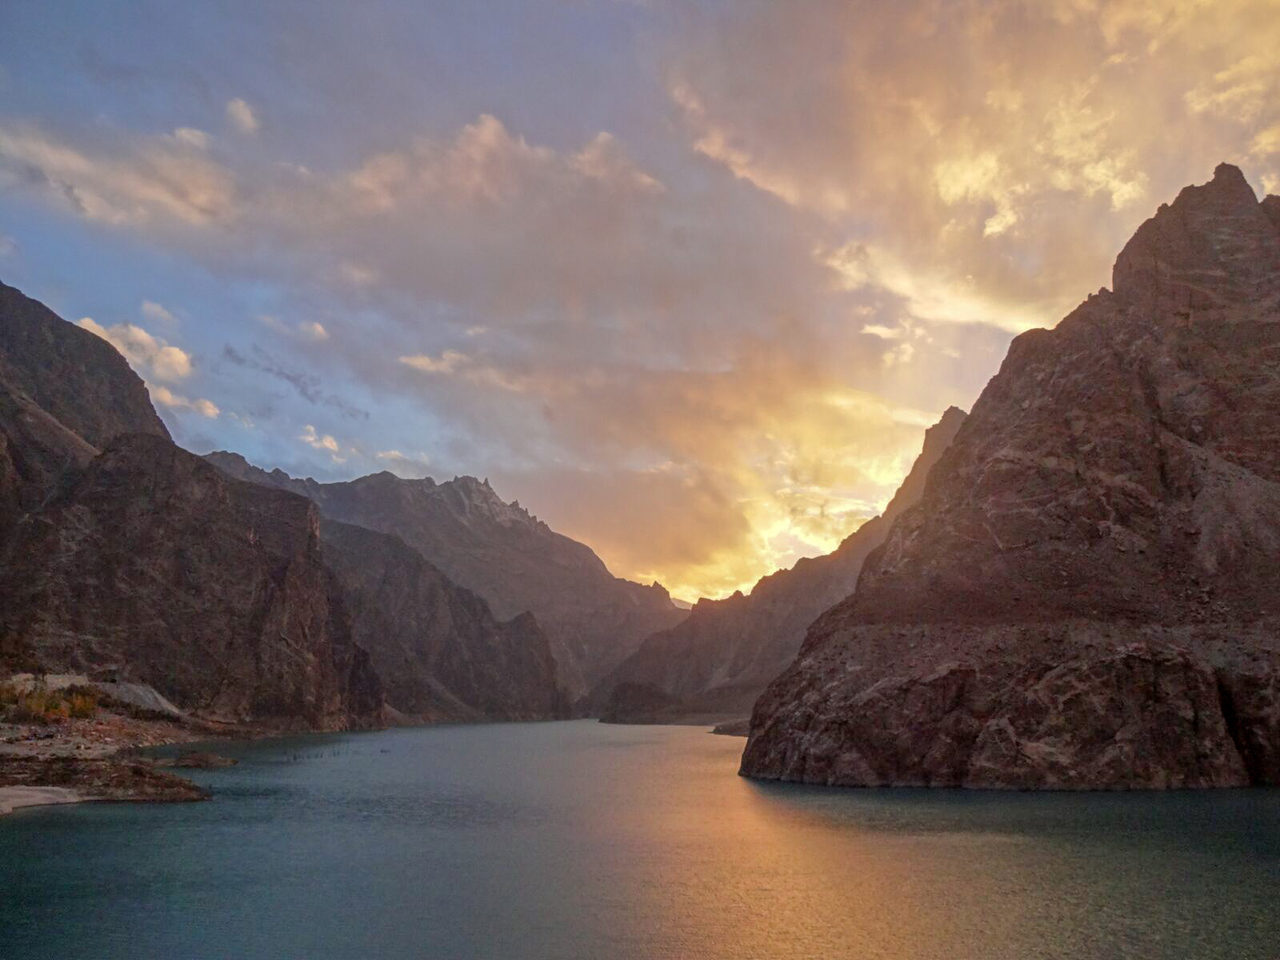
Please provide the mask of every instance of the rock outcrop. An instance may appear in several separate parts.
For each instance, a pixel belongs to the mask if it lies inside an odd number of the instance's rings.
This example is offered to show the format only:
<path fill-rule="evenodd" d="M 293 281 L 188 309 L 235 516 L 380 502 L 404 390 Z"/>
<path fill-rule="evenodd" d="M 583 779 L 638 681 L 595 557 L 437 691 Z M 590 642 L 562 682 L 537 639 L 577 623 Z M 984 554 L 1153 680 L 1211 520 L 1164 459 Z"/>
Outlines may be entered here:
<path fill-rule="evenodd" d="M 1059 788 L 1206 787 L 1280 782 L 1280 230 L 1276 197 L 1259 203 L 1239 170 L 1223 164 L 1207 185 L 1188 188 L 1140 228 L 1116 261 L 1113 287 L 1091 297 L 1053 329 L 1021 334 L 931 475 L 919 504 L 902 514 L 864 566 L 855 593 L 813 623 L 796 661 L 757 701 L 742 767 L 746 775 L 823 784 Z"/>
<path fill-rule="evenodd" d="M 953 406 L 926 432 L 923 447 L 907 477 L 881 516 L 871 519 L 846 538 L 832 554 L 800 560 L 794 567 L 762 578 L 747 596 L 740 593 L 722 600 L 701 600 L 681 624 L 648 637 L 639 649 L 600 682 L 590 697 L 593 710 L 612 722 L 662 722 L 724 714 L 746 716 L 761 693 L 795 658 L 808 627 L 818 616 L 852 592 L 865 559 L 883 540 L 895 518 L 920 498 L 926 478 L 965 420 L 964 412 Z"/>
<path fill-rule="evenodd" d="M 439 484 L 431 479 L 405 480 L 385 471 L 340 484 L 295 479 L 279 470 L 263 471 L 235 454 L 214 452 L 207 458 L 231 476 L 300 493 L 314 500 L 328 518 L 398 536 L 456 583 L 486 599 L 496 617 L 507 619 L 531 611 L 551 642 L 563 686 L 574 699 L 634 650 L 647 635 L 676 623 L 685 616 L 660 585 L 645 586 L 613 576 L 591 548 L 556 532 L 515 503 L 502 502 L 486 481 L 464 476 Z"/>

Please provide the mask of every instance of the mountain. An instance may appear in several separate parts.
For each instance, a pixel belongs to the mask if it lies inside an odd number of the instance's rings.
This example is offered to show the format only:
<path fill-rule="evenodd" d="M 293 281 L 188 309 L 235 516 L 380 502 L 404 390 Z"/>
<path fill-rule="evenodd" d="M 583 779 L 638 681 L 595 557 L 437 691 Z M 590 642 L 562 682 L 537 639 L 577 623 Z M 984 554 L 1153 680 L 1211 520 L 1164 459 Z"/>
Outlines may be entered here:
<path fill-rule="evenodd" d="M 1021 334 L 927 482 L 920 502 L 895 521 L 884 544 L 866 561 L 855 592 L 812 625 L 796 661 L 757 701 L 741 770 L 750 776 L 828 784 L 1057 788 L 1201 787 L 1280 783 L 1280 271 L 1280 198 L 1258 201 L 1238 168 L 1222 164 L 1209 184 L 1187 188 L 1139 229 L 1116 260 L 1112 288 L 1090 297 L 1055 328 Z"/>
<path fill-rule="evenodd" d="M 762 578 L 747 596 L 738 593 L 723 600 L 700 600 L 686 620 L 671 629 L 654 634 L 596 686 L 591 698 L 603 717 L 612 722 L 652 722 L 696 715 L 735 713 L 744 717 L 768 684 L 788 667 L 799 649 L 807 628 L 819 615 L 852 592 L 865 558 L 883 541 L 893 520 L 919 499 L 927 476 L 966 418 L 964 412 L 952 406 L 926 433 L 922 451 L 883 514 L 864 523 L 829 555 L 801 560 L 792 568 Z"/>
<path fill-rule="evenodd" d="M 535 720 L 567 715 L 568 706 L 564 693 L 557 683 L 556 665 L 548 642 L 534 617 L 526 612 L 506 622 L 498 622 L 482 598 L 458 586 L 397 537 L 323 518 L 320 525 L 322 554 L 343 587 L 356 642 L 370 653 L 374 668 L 383 679 L 388 704 L 405 716 L 422 721 Z"/>
<path fill-rule="evenodd" d="M 151 685 L 187 711 L 208 720 L 328 729 L 381 723 L 385 701 L 396 713 L 417 720 L 533 719 L 563 715 L 565 707 L 548 641 L 528 616 L 500 623 L 480 598 L 459 587 L 397 538 L 324 520 L 309 497 L 235 479 L 173 444 L 150 403 L 145 386 L 112 346 L 9 287 L 0 287 L 0 668 L 116 674 Z"/>
<path fill-rule="evenodd" d="M 39 504 L 66 469 L 85 466 L 105 443 L 120 433 L 144 433 L 168 439 L 169 434 L 152 407 L 144 384 L 112 346 L 91 333 L 67 323 L 42 304 L 23 295 L 19 290 L 0 284 L 0 542 L 21 513 Z"/>
<path fill-rule="evenodd" d="M 405 480 L 385 471 L 340 484 L 296 479 L 278 470 L 266 472 L 235 454 L 215 451 L 207 458 L 231 476 L 300 493 L 312 499 L 328 518 L 398 536 L 452 580 L 483 597 L 500 619 L 531 611 L 550 640 L 563 685 L 575 698 L 634 650 L 645 637 L 686 617 L 660 585 L 645 586 L 613 576 L 592 549 L 556 532 L 515 503 L 504 503 L 487 482 L 464 476 L 440 484 L 431 479 Z"/>
<path fill-rule="evenodd" d="M 332 729 L 380 722 L 383 690 L 366 652 L 354 644 L 339 585 L 320 557 L 317 510 L 306 499 L 234 481 L 165 439 L 150 434 L 125 434 L 115 439 L 37 513 L 20 526 L 5 554 L 0 591 L 6 602 L 0 618 L 0 648 L 9 660 L 57 672 L 123 672 L 205 719 L 235 723 L 258 722 Z"/>

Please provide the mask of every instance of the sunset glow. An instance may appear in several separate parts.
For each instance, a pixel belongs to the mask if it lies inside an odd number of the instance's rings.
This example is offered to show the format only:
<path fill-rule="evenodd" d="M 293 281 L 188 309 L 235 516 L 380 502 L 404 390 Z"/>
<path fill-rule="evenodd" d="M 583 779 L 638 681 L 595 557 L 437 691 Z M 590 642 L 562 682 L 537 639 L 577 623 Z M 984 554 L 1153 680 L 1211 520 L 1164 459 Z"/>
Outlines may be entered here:
<path fill-rule="evenodd" d="M 96 6 L 69 4 L 55 23 L 35 4 L 7 4 L 0 19 L 0 277 L 113 343 L 139 372 L 178 443 L 198 452 L 224 448 L 300 476 L 339 480 L 386 469 L 404 476 L 474 474 L 599 554 L 617 576 L 663 583 L 678 597 L 724 596 L 801 557 L 826 553 L 886 503 L 919 450 L 923 431 L 950 404 L 968 408 L 1019 331 L 1048 325 L 1109 280 L 1113 254 L 1156 205 L 1224 160 L 1240 165 L 1258 191 L 1280 192 L 1280 23 L 1273 0 L 1089 0 L 707 5 L 600 2 L 508 3 L 469 19 L 452 6 L 317 4 L 307 30 L 285 30 L 286 8 L 243 5 L 234 19 L 172 6 L 116 12 L 111 41 L 94 42 Z"/>

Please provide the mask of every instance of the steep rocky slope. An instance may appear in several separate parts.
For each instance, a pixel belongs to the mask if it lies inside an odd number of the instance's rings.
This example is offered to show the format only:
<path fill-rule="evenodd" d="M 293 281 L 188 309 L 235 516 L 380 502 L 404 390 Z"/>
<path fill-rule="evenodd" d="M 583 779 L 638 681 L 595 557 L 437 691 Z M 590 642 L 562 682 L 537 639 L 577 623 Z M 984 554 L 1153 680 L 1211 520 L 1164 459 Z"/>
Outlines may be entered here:
<path fill-rule="evenodd" d="M 547 640 L 528 616 L 499 624 L 482 600 L 457 586 L 395 537 L 324 522 L 311 501 L 288 491 L 237 481 L 173 445 L 150 403 L 144 385 L 113 347 L 8 287 L 0 288 L 0 669 L 109 671 L 152 685 L 183 707 L 206 719 L 332 728 L 381 722 L 384 685 L 390 706 L 411 718 L 426 720 L 529 719 L 561 715 L 565 710 Z"/>
<path fill-rule="evenodd" d="M 592 694 L 592 707 L 610 722 L 652 722 L 706 714 L 731 713 L 745 716 L 768 683 L 784 671 L 796 655 L 809 625 L 823 612 L 851 593 L 865 559 L 884 539 L 893 520 L 921 497 L 926 477 L 962 425 L 966 414 L 953 406 L 926 433 L 921 454 L 883 514 L 865 523 L 829 555 L 801 560 L 794 567 L 760 579 L 749 595 L 738 594 L 720 601 L 701 600 L 683 623 L 647 638 L 639 649 L 600 682 Z"/>
<path fill-rule="evenodd" d="M 34 405 L 93 447 L 100 448 L 120 433 L 145 433 L 169 439 L 168 432 L 152 406 L 145 385 L 110 344 L 86 330 L 65 322 L 41 303 L 0 282 L 0 380 L 12 393 L 26 395 Z"/>
<path fill-rule="evenodd" d="M 503 502 L 486 483 L 467 476 L 439 484 L 430 479 L 405 480 L 385 472 L 338 484 L 294 479 L 281 471 L 264 472 L 234 453 L 210 453 L 209 460 L 232 476 L 301 493 L 314 500 L 328 518 L 399 536 L 455 582 L 485 598 L 497 617 L 508 618 L 531 611 L 551 642 L 564 687 L 575 698 L 635 649 L 644 637 L 681 620 L 687 612 L 677 609 L 661 585 L 645 586 L 614 577 L 590 547 L 557 533 L 516 504 Z"/>
<path fill-rule="evenodd" d="M 64 322 L 41 303 L 0 282 L 0 543 L 6 538 L 20 514 L 33 508 L 46 498 L 64 472 L 85 466 L 103 444 L 121 433 L 146 433 L 168 439 L 168 432 L 150 404 L 145 385 L 113 347 L 87 331 Z"/>
<path fill-rule="evenodd" d="M 365 652 L 354 643 L 340 587 L 320 556 L 318 511 L 307 499 L 233 480 L 164 438 L 144 433 L 119 436 L 37 514 L 21 525 L 7 547 L 0 579 L 0 656 L 19 665 L 29 663 L 54 672 L 100 672 L 110 667 L 157 689 L 176 704 L 207 719 L 333 728 L 381 722 L 382 688 Z"/>
<path fill-rule="evenodd" d="M 854 594 L 813 624 L 796 661 L 757 702 L 741 770 L 747 775 L 828 784 L 1083 788 L 1228 786 L 1280 780 L 1280 199 L 1258 201 L 1239 170 L 1223 164 L 1207 185 L 1188 188 L 1140 228 L 1115 262 L 1113 290 L 1093 295 L 1055 328 L 1021 335 L 929 479 L 921 502 L 896 520 L 883 546 L 867 560 Z"/>
<path fill-rule="evenodd" d="M 321 522 L 322 555 L 342 584 L 356 642 L 369 652 L 375 669 L 385 682 L 387 703 L 410 718 L 427 721 L 547 719 L 567 714 L 568 704 L 557 682 L 556 666 L 548 641 L 531 614 L 522 614 L 502 624 L 493 617 L 485 600 L 453 583 L 399 538 L 324 518 Z"/>

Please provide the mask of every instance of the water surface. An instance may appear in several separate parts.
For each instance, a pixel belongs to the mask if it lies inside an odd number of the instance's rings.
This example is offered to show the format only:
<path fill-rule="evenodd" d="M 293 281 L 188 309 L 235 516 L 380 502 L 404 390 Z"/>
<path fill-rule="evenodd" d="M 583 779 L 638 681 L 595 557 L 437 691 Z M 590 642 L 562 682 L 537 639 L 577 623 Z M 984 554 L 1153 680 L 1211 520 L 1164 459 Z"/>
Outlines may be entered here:
<path fill-rule="evenodd" d="M 811 958 L 982 960 L 1037 958 L 1261 958 L 1280 957 L 1280 791 L 1092 795 L 830 790 L 754 783 L 735 776 L 742 740 L 678 727 L 619 727 L 584 722 L 427 728 L 218 746 L 241 765 L 192 776 L 215 790 L 211 803 L 174 805 L 100 804 L 26 810 L 0 820 L 0 958 L 272 958 L 445 958 L 449 960 Z"/>

